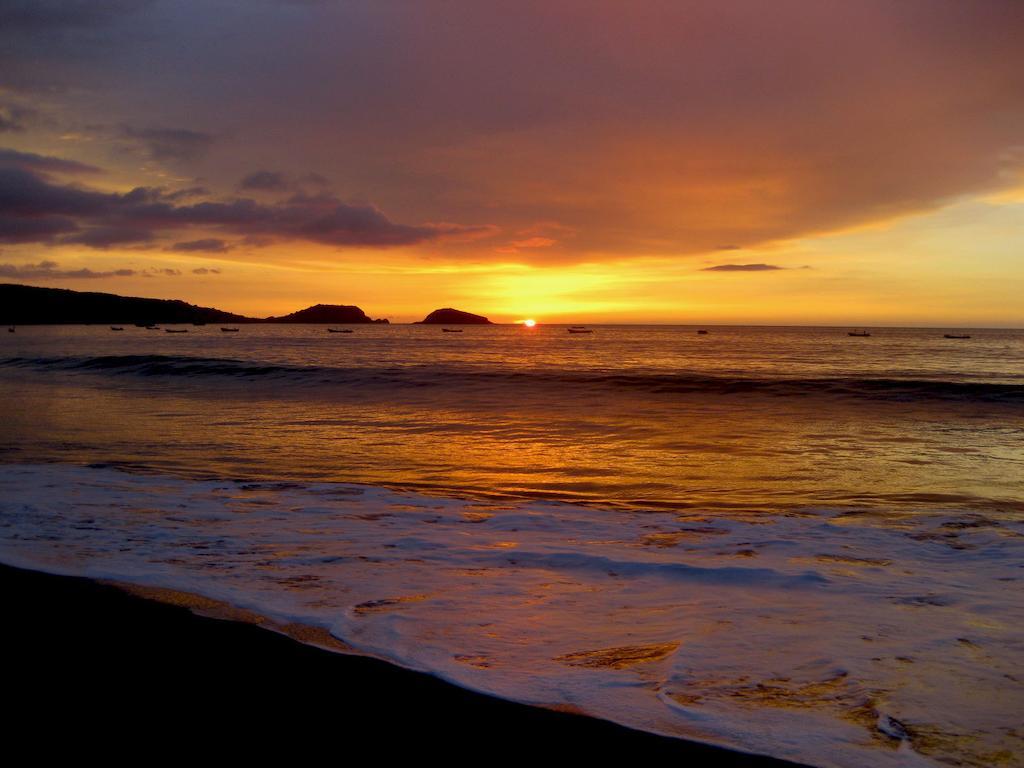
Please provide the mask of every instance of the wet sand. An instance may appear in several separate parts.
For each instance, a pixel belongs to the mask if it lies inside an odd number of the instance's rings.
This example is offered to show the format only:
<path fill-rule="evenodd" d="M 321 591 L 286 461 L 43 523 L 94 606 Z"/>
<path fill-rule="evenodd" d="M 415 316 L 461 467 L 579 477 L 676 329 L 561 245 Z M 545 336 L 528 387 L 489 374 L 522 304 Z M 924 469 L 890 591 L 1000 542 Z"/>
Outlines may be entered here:
<path fill-rule="evenodd" d="M 374 659 L 330 652 L 264 629 L 240 615 L 229 621 L 198 615 L 185 606 L 145 599 L 109 585 L 0 566 L 4 600 L 5 698 L 13 710 L 3 718 L 5 729 L 17 743 L 30 743 L 37 754 L 58 752 L 109 758 L 131 755 L 143 762 L 173 754 L 230 755 L 234 758 L 266 757 L 283 749 L 295 758 L 315 755 L 345 763 L 367 749 L 382 759 L 566 760 L 577 763 L 593 760 L 670 761 L 673 766 L 727 766 L 763 768 L 793 764 L 639 732 L 591 718 L 522 705 L 463 690 L 439 680 Z"/>

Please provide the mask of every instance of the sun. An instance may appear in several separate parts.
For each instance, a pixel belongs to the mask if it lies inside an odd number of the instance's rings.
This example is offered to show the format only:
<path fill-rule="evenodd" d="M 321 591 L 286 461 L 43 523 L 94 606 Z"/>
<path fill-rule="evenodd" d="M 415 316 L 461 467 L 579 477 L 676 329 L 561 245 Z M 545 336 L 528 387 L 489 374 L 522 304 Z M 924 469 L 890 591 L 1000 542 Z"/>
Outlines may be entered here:
<path fill-rule="evenodd" d="M 533 328 L 536 324 L 536 320 L 532 319 L 526 319 L 522 322 L 526 327 Z"/>

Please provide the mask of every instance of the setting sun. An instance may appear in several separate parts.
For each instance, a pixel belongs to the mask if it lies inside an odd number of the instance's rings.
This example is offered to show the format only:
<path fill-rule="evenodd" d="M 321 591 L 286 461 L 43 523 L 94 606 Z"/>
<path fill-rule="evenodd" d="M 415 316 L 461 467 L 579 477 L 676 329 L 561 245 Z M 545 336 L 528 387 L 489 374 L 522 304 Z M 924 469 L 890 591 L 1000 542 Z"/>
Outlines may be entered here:
<path fill-rule="evenodd" d="M 523 323 L 526 327 L 532 328 L 536 325 L 536 321 L 533 319 L 527 319 L 523 321 Z"/>

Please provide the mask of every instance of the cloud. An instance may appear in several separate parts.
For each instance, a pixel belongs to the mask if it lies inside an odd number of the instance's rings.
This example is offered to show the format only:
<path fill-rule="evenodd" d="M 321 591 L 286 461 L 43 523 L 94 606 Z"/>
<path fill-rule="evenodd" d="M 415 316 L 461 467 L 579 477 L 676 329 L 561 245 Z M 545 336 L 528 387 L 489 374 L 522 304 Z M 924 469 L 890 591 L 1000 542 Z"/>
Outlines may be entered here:
<path fill-rule="evenodd" d="M 15 105 L 0 105 L 0 133 L 24 133 L 26 129 L 26 124 L 34 119 L 38 114 L 36 110 Z"/>
<path fill-rule="evenodd" d="M 59 241 L 63 244 L 78 244 L 97 249 L 106 249 L 117 246 L 146 244 L 154 240 L 154 233 L 145 229 L 131 226 L 118 226 L 102 226 L 86 228 L 75 234 L 65 236 Z"/>
<path fill-rule="evenodd" d="M 517 253 L 523 249 L 548 248 L 557 244 L 558 240 L 549 237 L 537 236 L 533 236 L 525 239 L 511 242 L 506 246 L 495 249 L 495 252 L 509 254 Z"/>
<path fill-rule="evenodd" d="M 700 271 L 729 272 L 753 272 L 776 271 L 786 269 L 775 265 L 760 263 L 753 263 L 751 264 L 724 264 L 705 268 Z"/>
<path fill-rule="evenodd" d="M 286 176 L 280 172 L 262 171 L 258 171 L 244 177 L 240 183 L 240 188 L 247 190 L 276 191 L 287 189 L 288 185 L 288 181 Z"/>
<path fill-rule="evenodd" d="M 79 162 L 55 157 L 23 152 L 5 148 L 0 148 L 0 168 L 11 168 L 29 172 L 67 174 L 97 174 L 102 173 L 101 169 L 94 166 Z"/>
<path fill-rule="evenodd" d="M 88 27 L 106 23 L 116 16 L 140 8 L 152 0 L 5 0 L 0 6 L 0 28 L 24 31 L 47 30 L 57 30 L 63 28 Z"/>
<path fill-rule="evenodd" d="M 17 265 L 7 264 L 0 264 L 0 277 L 18 279 L 90 279 L 116 277 L 129 277 L 138 274 L 134 269 L 121 269 L 109 271 L 97 271 L 87 268 L 83 268 L 75 270 L 60 270 L 58 262 L 48 261 L 43 261 L 38 263 Z"/>
<path fill-rule="evenodd" d="M 136 126 L 125 139 L 162 158 L 203 156 L 211 189 L 232 188 L 246 169 L 285 169 L 295 184 L 305 168 L 353 186 L 337 189 L 341 201 L 363 190 L 401 222 L 486 221 L 516 233 L 536 221 L 556 220 L 578 232 L 555 247 L 519 249 L 520 260 L 534 263 L 705 254 L 724 244 L 758 245 L 820 234 L 933 209 L 961 196 L 1002 189 L 1023 160 L 1007 153 L 1024 136 L 1024 3 L 1014 0 L 862 0 L 858 2 L 791 0 L 572 1 L 522 0 L 514 5 L 448 0 L 446 13 L 459 22 L 437 27 L 437 3 L 321 3 L 303 9 L 265 2 L 255 18 L 243 4 L 181 0 L 121 14 L 102 2 L 24 2 L 2 4 L 0 71 L 20 82 L 68 84 L 67 95 L 47 90 L 47 102 L 80 122 Z M 185 116 L 204 142 L 156 134 Z M 446 256 L 498 260 L 492 249 L 449 246 Z M 246 35 L 223 34 L 244 24 Z"/>
<path fill-rule="evenodd" d="M 54 261 L 45 260 L 40 262 L 16 265 L 12 264 L 0 264 L 0 278 L 27 279 L 95 279 L 117 277 L 174 277 L 182 274 L 178 268 L 149 268 L 138 270 L 126 268 L 111 270 L 99 271 L 88 268 L 70 269 L 61 269 L 59 263 Z M 197 274 L 207 274 L 196 270 L 192 270 Z M 218 274 L 220 270 L 208 270 Z"/>
<path fill-rule="evenodd" d="M 218 275 L 222 273 L 222 270 L 218 268 L 212 268 L 200 267 L 192 270 L 193 274 L 202 275 L 213 274 Z"/>
<path fill-rule="evenodd" d="M 139 143 L 154 161 L 176 161 L 180 162 L 196 160 L 205 155 L 215 142 L 216 138 L 212 134 L 177 128 L 147 128 L 141 129 L 126 125 L 121 128 L 122 136 Z"/>
<path fill-rule="evenodd" d="M 164 199 L 171 201 L 175 201 L 193 197 L 207 196 L 211 193 L 208 188 L 200 186 L 195 186 L 177 190 L 164 194 Z"/>
<path fill-rule="evenodd" d="M 51 216 L 45 215 L 25 217 L 11 216 L 0 213 L 0 242 L 12 244 L 25 243 L 51 243 L 58 236 L 76 231 L 78 227 L 74 220 L 63 216 Z M 0 211 L 3 205 L 3 190 L 0 188 Z M 0 186 L 3 182 L 2 172 L 0 172 Z"/>
<path fill-rule="evenodd" d="M 411 225 L 394 222 L 374 206 L 345 204 L 326 190 L 312 196 L 302 193 L 271 203 L 261 203 L 247 197 L 180 204 L 178 193 L 140 186 L 125 193 L 106 193 L 83 186 L 58 184 L 33 170 L 41 163 L 45 167 L 70 161 L 34 156 L 12 153 L 7 168 L 0 161 L 0 242 L 37 242 L 51 244 L 80 244 L 98 249 L 127 244 L 146 244 L 160 237 L 178 235 L 191 229 L 214 230 L 247 238 L 293 241 L 298 240 L 336 246 L 391 247 L 492 234 L 491 228 L 448 223 Z M 183 240 L 170 247 L 176 250 L 226 250 L 228 246 L 219 238 L 202 238 L 194 240 Z"/>
<path fill-rule="evenodd" d="M 224 240 L 217 238 L 204 238 L 196 240 L 177 242 L 170 246 L 169 250 L 183 252 L 215 252 L 220 253 L 228 251 L 232 246 Z"/>

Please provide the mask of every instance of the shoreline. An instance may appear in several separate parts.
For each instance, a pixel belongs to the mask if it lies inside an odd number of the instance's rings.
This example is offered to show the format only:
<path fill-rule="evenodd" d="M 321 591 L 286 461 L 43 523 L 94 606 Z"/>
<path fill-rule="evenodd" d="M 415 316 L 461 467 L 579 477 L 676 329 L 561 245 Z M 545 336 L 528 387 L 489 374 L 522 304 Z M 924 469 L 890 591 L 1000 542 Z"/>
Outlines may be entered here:
<path fill-rule="evenodd" d="M 503 758 L 607 759 L 619 755 L 636 759 L 670 759 L 683 766 L 728 766 L 738 768 L 780 768 L 797 764 L 629 729 L 604 720 L 512 702 L 463 689 L 432 676 L 369 657 L 327 650 L 324 640 L 243 612 L 224 612 L 221 604 L 200 604 L 136 588 L 0 565 L 5 605 L 7 658 L 17 662 L 18 675 L 8 676 L 7 699 L 18 706 L 6 719 L 9 732 L 23 734 L 40 726 L 39 712 L 45 712 L 45 731 L 89 738 L 88 747 L 106 752 L 126 739 L 165 742 L 175 723 L 191 731 L 200 723 L 217 745 L 260 754 L 264 735 L 289 741 L 297 752 L 320 747 L 344 754 L 349 739 L 384 743 L 392 754 L 408 757 L 469 755 L 482 756 L 498 748 Z M 252 738 L 235 743 L 238 734 L 223 728 L 230 721 L 244 726 Z"/>

